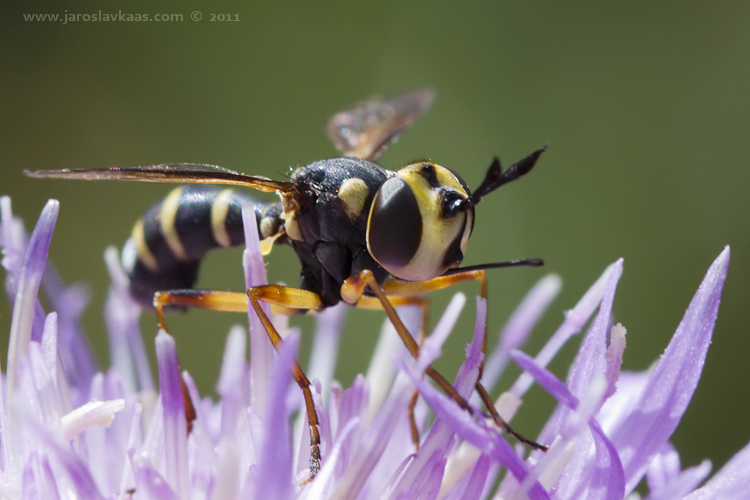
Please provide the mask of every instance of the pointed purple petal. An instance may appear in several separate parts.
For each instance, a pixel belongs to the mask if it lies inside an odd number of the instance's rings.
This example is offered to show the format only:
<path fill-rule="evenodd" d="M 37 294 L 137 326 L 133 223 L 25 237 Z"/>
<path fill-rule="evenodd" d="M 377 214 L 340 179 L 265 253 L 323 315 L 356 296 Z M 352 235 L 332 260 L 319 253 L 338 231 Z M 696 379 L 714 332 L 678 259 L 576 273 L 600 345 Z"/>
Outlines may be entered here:
<path fill-rule="evenodd" d="M 396 376 L 396 368 L 393 363 L 393 357 L 397 356 L 405 360 L 410 360 L 411 356 L 396 332 L 391 321 L 386 319 L 380 332 L 379 338 L 368 367 L 366 377 L 370 392 L 369 418 L 372 419 L 387 397 Z M 453 313 L 458 314 L 466 301 L 466 296 L 462 294 L 455 294 L 451 300 L 430 337 L 437 340 L 450 332 L 451 326 L 444 328 L 443 321 L 447 325 L 451 324 Z M 422 310 L 418 307 L 399 307 L 396 311 L 409 332 L 417 332 L 422 322 Z"/>
<path fill-rule="evenodd" d="M 217 389 L 222 401 L 221 424 L 221 437 L 227 440 L 234 440 L 238 421 L 247 406 L 243 392 L 244 383 L 247 378 L 247 366 L 245 358 L 246 346 L 246 333 L 241 327 L 237 326 L 231 329 L 226 342 L 223 358 L 220 377 Z"/>
<path fill-rule="evenodd" d="M 76 284 L 66 287 L 53 265 L 48 262 L 42 277 L 42 288 L 49 301 L 50 308 L 59 314 L 59 353 L 70 385 L 81 394 L 82 398 L 73 403 L 77 405 L 85 403 L 87 383 L 99 368 L 88 340 L 80 321 L 82 313 L 90 301 L 91 293 L 87 286 Z"/>
<path fill-rule="evenodd" d="M 526 467 L 520 459 L 513 448 L 494 430 L 486 427 L 476 420 L 467 412 L 458 406 L 456 402 L 423 380 L 404 365 L 401 361 L 397 360 L 398 365 L 402 372 L 406 373 L 438 417 L 442 420 L 462 438 L 481 450 L 495 461 L 507 468 L 521 482 L 528 474 Z M 529 492 L 529 497 L 533 499 L 545 499 L 550 498 L 540 483 L 535 482 Z"/>
<path fill-rule="evenodd" d="M 479 500 L 485 490 L 491 463 L 489 459 L 486 455 L 482 454 L 475 465 L 469 478 L 464 491 L 461 497 L 461 500 Z"/>
<path fill-rule="evenodd" d="M 555 399 L 573 409 L 578 403 L 578 398 L 571 394 L 567 387 L 549 371 L 543 368 L 529 355 L 521 351 L 512 351 L 511 356 L 514 361 L 522 370 L 526 372 L 546 391 L 552 395 Z"/>
<path fill-rule="evenodd" d="M 38 334 L 41 339 L 44 317 L 42 311 L 38 309 L 38 295 L 42 274 L 46 266 L 48 251 L 59 210 L 59 202 L 55 200 L 49 200 L 41 214 L 30 239 L 24 260 L 15 300 L 10 332 L 10 342 L 8 354 L 8 389 L 12 390 L 15 383 L 15 360 L 19 357 L 25 355 L 28 344 L 32 337 L 32 327 L 36 322 L 36 316 L 41 323 Z"/>
<path fill-rule="evenodd" d="M 592 464 L 592 457 L 587 456 L 588 452 L 583 442 L 577 442 L 576 458 L 568 467 L 559 487 L 561 491 L 569 491 L 581 488 L 589 490 L 590 494 L 587 498 L 593 499 L 598 498 L 610 500 L 623 498 L 625 484 L 623 468 L 613 444 L 605 435 L 598 423 L 593 416 L 589 420 L 589 426 L 596 451 Z M 512 355 L 517 364 L 534 378 L 538 384 L 562 403 L 575 410 L 578 406 L 579 401 L 562 382 L 557 379 L 552 373 L 538 365 L 534 359 L 522 352 L 516 350 Z M 588 437 L 584 435 L 576 441 L 588 442 Z M 569 412 L 561 412 L 564 418 L 568 418 Z M 596 405 L 589 411 L 595 412 Z M 542 436 L 550 436 L 546 432 Z"/>
<path fill-rule="evenodd" d="M 437 461 L 445 458 L 451 449 L 455 433 L 453 429 L 437 418 L 425 437 L 423 442 L 413 461 L 409 464 L 393 491 L 392 496 L 397 496 L 404 492 L 415 498 L 422 494 L 414 489 L 413 485 L 427 474 Z M 466 348 L 467 361 L 463 363 L 458 372 L 454 386 L 462 397 L 467 398 L 471 395 L 479 374 L 478 370 L 483 358 L 482 347 L 486 321 L 486 300 L 477 297 L 477 310 L 474 336 L 472 341 Z M 426 349 L 422 349 L 418 366 L 425 367 L 439 352 L 447 334 L 440 333 L 440 326 L 436 329 L 439 333 L 429 338 L 430 343 L 425 342 Z M 450 326 L 442 326 L 446 331 L 450 331 L 456 318 L 449 318 Z M 439 344 L 430 349 L 433 342 Z M 449 315 L 445 313 L 443 320 Z"/>
<path fill-rule="evenodd" d="M 158 364 L 164 426 L 164 451 L 166 471 L 166 478 L 173 490 L 177 492 L 180 498 L 188 498 L 189 492 L 189 479 L 187 461 L 187 428 L 181 376 L 174 339 L 161 329 L 156 338 L 156 354 Z"/>
<path fill-rule="evenodd" d="M 345 390 L 341 395 L 337 413 L 337 420 L 335 432 L 337 436 L 354 419 L 366 419 L 368 406 L 369 392 L 366 381 L 362 375 L 358 375 L 355 379 L 351 387 Z"/>
<path fill-rule="evenodd" d="M 430 458 L 425 465 L 423 473 L 415 478 L 410 484 L 410 488 L 397 496 L 397 498 L 413 499 L 414 498 L 423 498 L 426 500 L 434 500 L 437 496 L 442 480 L 446 462 L 446 458 L 444 457 L 442 452 L 436 452 Z"/>
<path fill-rule="evenodd" d="M 342 326 L 348 309 L 344 304 L 326 309 L 316 316 L 316 328 L 308 365 L 307 375 L 311 380 L 318 379 L 323 390 L 323 400 L 327 401 L 329 388 L 332 380 L 338 354 L 340 337 L 342 332 Z"/>
<path fill-rule="evenodd" d="M 109 247 L 105 252 L 105 262 L 110 276 L 111 284 L 105 306 L 105 317 L 110 347 L 110 357 L 113 366 L 119 373 L 126 387 L 127 395 L 139 391 L 154 391 L 154 383 L 139 324 L 141 308 L 131 297 L 128 287 L 128 279 L 119 259 L 117 251 L 114 247 Z"/>
<path fill-rule="evenodd" d="M 24 467 L 22 474 L 22 495 L 21 500 L 37 500 L 41 499 L 40 493 L 37 489 L 38 478 L 36 477 L 35 470 L 39 468 L 35 462 L 38 462 L 38 454 L 34 451 L 29 457 Z"/>
<path fill-rule="evenodd" d="M 636 372 L 623 371 L 619 375 L 616 387 L 618 387 L 614 395 L 607 400 L 598 413 L 597 418 L 607 435 L 612 435 L 614 429 L 621 427 L 624 421 L 629 417 L 629 412 L 623 410 L 635 407 L 648 381 L 650 373 L 646 371 L 642 372 Z"/>
<path fill-rule="evenodd" d="M 711 465 L 710 461 L 706 460 L 697 466 L 689 468 L 683 471 L 678 471 L 678 474 L 669 482 L 652 491 L 647 500 L 662 500 L 681 499 L 693 491 L 700 485 L 711 472 Z M 724 493 L 710 497 L 725 499 L 732 497 Z M 745 487 L 742 498 L 746 497 L 747 491 Z"/>
<path fill-rule="evenodd" d="M 649 464 L 646 475 L 649 491 L 654 492 L 674 481 L 679 475 L 682 469 L 679 455 L 674 447 L 671 443 L 667 442 Z"/>
<path fill-rule="evenodd" d="M 470 393 L 476 382 L 476 376 L 472 376 L 471 373 L 479 368 L 484 359 L 483 345 L 487 322 L 487 300 L 477 296 L 476 299 L 476 317 L 474 334 L 472 340 L 466 347 L 465 351 L 467 360 L 461 366 L 457 375 L 456 386 L 463 384 L 470 385 L 467 392 Z M 463 381 L 464 378 L 469 378 L 468 382 Z M 468 397 L 467 393 L 464 397 Z"/>
<path fill-rule="evenodd" d="M 571 393 L 580 399 L 586 392 L 595 378 L 604 377 L 607 370 L 607 361 L 606 356 L 608 337 L 611 322 L 610 315 L 618 282 L 622 273 L 622 259 L 619 259 L 613 266 L 610 273 L 598 313 L 590 332 L 586 336 L 569 373 L 566 384 Z"/>
<path fill-rule="evenodd" d="M 627 492 L 632 491 L 641 479 L 648 465 L 674 431 L 686 409 L 699 380 L 716 319 L 722 291 L 728 268 L 730 254 L 728 246 L 713 263 L 701 284 L 675 334 L 651 375 L 639 402 L 623 425 L 613 432 L 612 439 L 620 453 L 625 469 L 627 481 Z"/>
<path fill-rule="evenodd" d="M 528 293 L 507 322 L 500 334 L 500 341 L 495 348 L 487 357 L 483 373 L 482 381 L 487 391 L 491 392 L 495 384 L 505 369 L 510 358 L 510 351 L 520 348 L 525 343 L 534 327 L 561 289 L 562 281 L 558 275 L 550 274 L 541 279 Z"/>
<path fill-rule="evenodd" d="M 232 499 L 239 498 L 240 486 L 240 468 L 238 465 L 240 462 L 240 454 L 238 448 L 238 443 L 226 441 L 222 441 L 217 447 L 218 462 L 215 469 L 207 472 L 215 474 L 216 486 L 212 498 L 221 499 Z"/>
<path fill-rule="evenodd" d="M 269 400 L 263 421 L 264 425 L 264 434 L 262 447 L 258 457 L 258 476 L 262 479 L 258 484 L 253 498 L 263 498 L 284 500 L 292 497 L 293 492 L 292 487 L 292 449 L 289 428 L 289 417 L 285 398 L 279 396 L 287 393 L 292 380 L 292 369 L 299 343 L 298 335 L 293 335 L 284 342 L 277 361 L 273 369 L 270 381 L 269 394 L 278 395 Z"/>
<path fill-rule="evenodd" d="M 86 464 L 71 450 L 68 447 L 60 445 L 50 434 L 47 429 L 33 418 L 24 418 L 24 424 L 28 426 L 43 445 L 48 453 L 56 459 L 55 463 L 60 465 L 65 474 L 68 476 L 69 480 L 66 484 L 74 489 L 78 498 L 96 500 L 104 500 Z M 24 415 L 24 417 L 29 417 L 29 415 Z"/>
<path fill-rule="evenodd" d="M 413 390 L 412 386 L 406 377 L 398 376 L 385 401 L 370 425 L 364 429 L 357 446 L 350 450 L 351 462 L 336 486 L 333 496 L 348 497 L 355 498 L 362 490 L 379 462 L 394 431 L 407 411 L 408 403 Z M 393 471 L 398 467 L 398 463 L 383 464 L 387 466 Z"/>
<path fill-rule="evenodd" d="M 142 495 L 149 500 L 180 500 L 180 498 L 188 498 L 178 496 L 170 486 L 158 472 L 153 469 L 147 460 L 142 458 L 137 463 L 135 467 L 135 479 L 136 485 L 135 489 L 139 499 Z"/>
<path fill-rule="evenodd" d="M 589 422 L 596 449 L 595 462 L 589 489 L 591 493 L 587 496 L 588 500 L 600 499 L 605 500 L 619 500 L 624 497 L 625 485 L 625 477 L 623 467 L 614 444 L 604 433 L 596 420 L 592 417 Z"/>
<path fill-rule="evenodd" d="M 715 499 L 730 500 L 737 500 L 746 499 L 750 488 L 750 443 L 739 452 L 701 488 L 686 496 L 684 500 L 711 500 Z"/>
<path fill-rule="evenodd" d="M 248 303 L 248 310 L 250 338 L 250 377 L 252 390 L 251 397 L 251 404 L 256 411 L 263 414 L 269 397 L 274 397 L 267 392 L 275 357 L 275 352 L 264 328 L 259 319 Z M 260 249 L 255 212 L 252 205 L 248 204 L 242 207 L 243 223 L 246 244 L 246 248 L 243 254 L 243 264 L 245 272 L 245 287 L 249 288 L 267 284 L 265 265 Z M 263 310 L 270 318 L 270 307 L 266 304 L 260 304 Z"/>
<path fill-rule="evenodd" d="M 60 498 L 59 491 L 52 468 L 46 455 L 40 459 L 40 472 L 41 494 L 40 498 L 46 500 L 59 500 Z"/>
<path fill-rule="evenodd" d="M 601 301 L 608 278 L 615 264 L 609 266 L 578 302 L 572 310 L 566 311 L 564 321 L 548 341 L 535 358 L 538 364 L 543 367 L 547 366 L 564 344 L 574 335 L 578 334 Z M 521 374 L 509 391 L 517 398 L 521 399 L 531 386 L 533 380 L 528 374 Z"/>
<path fill-rule="evenodd" d="M 350 435 L 354 433 L 357 428 L 358 421 L 352 421 L 341 430 L 340 436 L 336 443 L 326 457 L 320 472 L 312 483 L 308 487 L 304 489 L 300 497 L 301 500 L 311 500 L 316 499 L 329 498 L 331 489 L 335 487 L 336 482 L 340 477 L 346 461 L 346 444 Z"/>

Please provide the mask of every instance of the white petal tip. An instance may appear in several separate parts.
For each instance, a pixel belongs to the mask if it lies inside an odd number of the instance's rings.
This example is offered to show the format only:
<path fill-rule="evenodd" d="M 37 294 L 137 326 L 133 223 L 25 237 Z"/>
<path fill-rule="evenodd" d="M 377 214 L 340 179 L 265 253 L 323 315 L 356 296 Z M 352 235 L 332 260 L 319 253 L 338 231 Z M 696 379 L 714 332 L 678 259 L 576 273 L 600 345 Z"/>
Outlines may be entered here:
<path fill-rule="evenodd" d="M 93 401 L 85 404 L 62 417 L 62 423 L 64 439 L 68 441 L 87 429 L 95 426 L 102 427 L 109 427 L 115 417 L 115 413 L 124 409 L 125 405 L 124 399 L 119 399 L 108 401 Z"/>

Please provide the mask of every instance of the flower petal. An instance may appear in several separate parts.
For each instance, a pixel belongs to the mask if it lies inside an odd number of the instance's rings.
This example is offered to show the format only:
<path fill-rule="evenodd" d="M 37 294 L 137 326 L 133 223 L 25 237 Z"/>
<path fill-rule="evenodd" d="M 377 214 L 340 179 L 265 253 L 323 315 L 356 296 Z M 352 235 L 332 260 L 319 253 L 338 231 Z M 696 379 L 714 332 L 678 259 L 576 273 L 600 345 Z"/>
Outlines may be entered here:
<path fill-rule="evenodd" d="M 661 485 L 657 488 L 652 489 L 649 483 L 651 493 L 646 500 L 667 500 L 683 498 L 697 487 L 711 472 L 711 462 L 706 460 L 697 466 L 689 468 L 683 471 L 678 471 L 678 474 L 668 482 Z M 711 498 L 732 498 L 725 495 L 715 495 Z M 746 497 L 746 487 L 742 497 Z"/>
<path fill-rule="evenodd" d="M 569 372 L 566 384 L 571 393 L 580 399 L 588 390 L 594 378 L 603 377 L 607 371 L 607 360 L 605 355 L 607 350 L 608 335 L 611 323 L 610 317 L 617 285 L 622 272 L 622 259 L 619 259 L 612 267 L 597 316 L 591 329 L 584 339 L 578 354 Z M 613 392 L 608 389 L 607 393 Z"/>
<path fill-rule="evenodd" d="M 307 373 L 310 380 L 318 379 L 323 390 L 323 401 L 326 402 L 328 397 L 328 389 L 331 385 L 339 347 L 339 342 L 342 330 L 342 326 L 348 309 L 343 303 L 334 307 L 328 308 L 316 315 L 316 329 L 313 341 Z"/>
<path fill-rule="evenodd" d="M 76 409 L 62 417 L 63 433 L 64 440 L 68 441 L 76 435 L 93 426 L 105 427 L 109 427 L 115 417 L 115 414 L 125 408 L 125 401 L 121 399 L 110 401 L 92 401 Z"/>
<path fill-rule="evenodd" d="M 141 308 L 132 298 L 128 289 L 128 279 L 120 261 L 117 250 L 113 247 L 105 249 L 105 262 L 110 276 L 111 284 L 105 306 L 105 318 L 108 333 L 110 358 L 113 366 L 119 374 L 126 388 L 127 394 L 133 394 L 139 390 L 154 391 L 154 383 L 139 324 Z"/>
<path fill-rule="evenodd" d="M 390 320 L 386 318 L 381 329 L 380 334 L 366 373 L 366 378 L 369 389 L 369 395 L 368 420 L 372 420 L 383 404 L 392 388 L 397 371 L 392 361 L 393 356 L 397 356 L 403 359 L 411 359 L 411 356 L 398 335 Z M 421 311 L 416 307 L 401 307 L 396 310 L 409 332 L 418 331 L 422 321 Z"/>
<path fill-rule="evenodd" d="M 187 428 L 182 383 L 174 338 L 161 329 L 156 338 L 156 354 L 158 362 L 164 432 L 164 451 L 167 482 L 180 498 L 188 498 L 190 488 L 187 458 Z"/>
<path fill-rule="evenodd" d="M 572 309 L 566 312 L 564 322 L 550 338 L 535 358 L 538 364 L 543 367 L 547 366 L 564 344 L 574 335 L 578 334 L 601 301 L 610 275 L 616 264 L 609 266 Z M 531 386 L 534 380 L 527 374 L 521 374 L 509 391 L 518 399 L 521 399 Z"/>
<path fill-rule="evenodd" d="M 647 472 L 647 479 L 649 491 L 652 492 L 664 487 L 678 478 L 681 471 L 680 457 L 673 445 L 668 441 L 650 463 Z"/>
<path fill-rule="evenodd" d="M 285 398 L 279 396 L 286 394 L 292 380 L 292 367 L 299 344 L 299 339 L 298 335 L 292 335 L 283 343 L 270 380 L 269 393 L 277 396 L 269 400 L 263 420 L 264 426 L 264 434 L 262 448 L 258 457 L 258 475 L 259 479 L 253 498 L 276 499 L 282 500 L 292 498 L 292 448 L 289 427 L 289 417 Z"/>
<path fill-rule="evenodd" d="M 746 499 L 750 485 L 750 443 L 739 452 L 701 488 L 686 496 L 684 500 L 711 500 L 715 499 L 730 500 L 737 500 Z"/>
<path fill-rule="evenodd" d="M 401 375 L 397 377 L 388 396 L 369 427 L 365 429 L 357 446 L 349 450 L 351 463 L 332 492 L 333 498 L 356 498 L 365 486 L 373 471 L 379 464 L 390 438 L 406 413 L 410 397 L 413 392 L 413 388 L 406 376 Z M 386 463 L 382 465 L 395 471 L 399 463 Z M 418 373 L 417 377 L 421 377 L 422 373 Z"/>
<path fill-rule="evenodd" d="M 8 381 L 7 386 L 10 391 L 14 389 L 16 360 L 20 357 L 25 355 L 28 344 L 32 337 L 32 326 L 39 322 L 37 335 L 41 339 L 44 317 L 43 313 L 40 309 L 37 298 L 43 271 L 46 266 L 49 247 L 59 211 L 59 202 L 55 200 L 49 200 L 42 212 L 31 236 L 24 259 L 14 305 L 10 330 L 10 341 L 8 353 Z"/>
<path fill-rule="evenodd" d="M 252 391 L 250 400 L 254 410 L 263 415 L 270 396 L 266 382 L 270 380 L 276 356 L 274 349 L 261 322 L 250 306 L 248 312 L 250 331 L 250 376 Z M 242 207 L 243 225 L 246 244 L 246 248 L 243 254 L 243 265 L 245 272 L 245 289 L 267 284 L 265 265 L 260 249 L 255 211 L 252 205 L 248 204 Z M 270 307 L 266 304 L 260 304 L 263 310 L 270 318 Z"/>
<path fill-rule="evenodd" d="M 447 425 L 462 438 L 481 450 L 495 461 L 508 469 L 514 477 L 521 481 L 528 475 L 528 470 L 513 449 L 495 430 L 488 428 L 474 418 L 466 411 L 459 407 L 457 403 L 420 378 L 419 375 L 410 370 L 400 360 L 396 362 L 401 370 L 406 373 L 438 417 L 444 420 Z M 540 483 L 535 482 L 528 493 L 531 499 L 546 499 L 550 497 Z"/>
<path fill-rule="evenodd" d="M 404 492 L 411 498 L 416 498 L 423 494 L 423 488 L 415 487 L 424 477 L 437 473 L 432 469 L 439 463 L 443 464 L 454 442 L 455 430 L 437 417 L 412 461 L 410 462 L 393 491 L 390 498 L 396 498 Z M 467 361 L 461 365 L 454 386 L 459 394 L 466 400 L 471 394 L 477 381 L 479 366 L 483 360 L 482 351 L 484 328 L 486 324 L 486 300 L 477 297 L 476 325 L 473 339 L 466 349 Z M 439 324 L 434 335 L 428 339 L 420 355 L 419 367 L 424 368 L 432 361 L 436 354 L 440 352 L 440 348 L 446 337 Z M 450 331 L 456 318 L 452 317 L 447 319 L 452 324 L 444 330 Z M 440 476 L 441 481 L 443 472 L 441 469 Z M 444 317 L 448 316 L 449 307 Z M 459 302 L 463 306 L 463 299 Z M 431 349 L 432 344 L 436 345 Z"/>
<path fill-rule="evenodd" d="M 563 439 L 563 443 L 557 443 L 546 455 L 539 458 L 539 467 L 544 467 L 545 458 L 551 461 L 557 449 L 567 441 L 575 444 L 575 451 L 556 489 L 558 498 L 622 499 L 624 492 L 624 472 L 615 447 L 599 426 L 594 417 L 605 389 L 601 389 L 587 405 L 583 415 L 577 416 L 572 411 L 555 412 L 566 420 L 558 422 L 559 433 Z M 517 351 L 512 356 L 519 366 L 533 377 L 535 381 L 563 404 L 574 410 L 579 409 L 579 400 L 553 374 L 541 366 L 532 358 L 524 353 Z M 588 421 L 590 434 L 571 427 L 571 423 L 582 420 Z M 590 455 L 589 448 L 593 444 L 596 454 Z M 606 385 L 605 378 L 597 379 Z M 534 471 L 542 476 L 545 471 Z M 551 434 L 547 432 L 542 434 L 549 438 Z M 582 494 L 587 491 L 589 496 Z"/>
<path fill-rule="evenodd" d="M 136 491 L 139 498 L 144 497 L 149 500 L 179 500 L 186 497 L 178 496 L 163 477 L 155 470 L 151 466 L 147 459 L 141 458 L 136 461 L 135 470 Z"/>
<path fill-rule="evenodd" d="M 488 392 L 491 392 L 495 384 L 502 374 L 510 358 L 510 352 L 521 347 L 527 340 L 533 328 L 558 294 L 562 286 L 562 280 L 557 274 L 550 274 L 538 281 L 518 306 L 500 333 L 500 341 L 492 352 L 487 355 L 482 378 L 482 382 Z"/>
<path fill-rule="evenodd" d="M 68 477 L 69 481 L 60 485 L 60 471 L 57 472 L 57 488 L 64 486 L 67 490 L 68 486 L 73 489 L 75 493 L 70 493 L 77 498 L 84 498 L 94 500 L 104 500 L 89 470 L 83 460 L 72 451 L 69 447 L 61 445 L 39 422 L 27 415 L 23 415 L 24 424 L 32 430 L 35 436 L 44 446 L 46 452 L 55 459 L 54 462 L 60 466 L 64 474 Z M 24 411 L 19 409 L 22 414 Z"/>
<path fill-rule="evenodd" d="M 730 254 L 728 246 L 712 264 L 684 316 L 667 348 L 651 374 L 647 384 L 638 402 L 621 426 L 612 431 L 612 439 L 620 454 L 625 470 L 627 482 L 626 492 L 632 491 L 643 476 L 648 465 L 674 431 L 686 409 L 698 383 L 718 312 L 721 294 L 728 268 Z"/>

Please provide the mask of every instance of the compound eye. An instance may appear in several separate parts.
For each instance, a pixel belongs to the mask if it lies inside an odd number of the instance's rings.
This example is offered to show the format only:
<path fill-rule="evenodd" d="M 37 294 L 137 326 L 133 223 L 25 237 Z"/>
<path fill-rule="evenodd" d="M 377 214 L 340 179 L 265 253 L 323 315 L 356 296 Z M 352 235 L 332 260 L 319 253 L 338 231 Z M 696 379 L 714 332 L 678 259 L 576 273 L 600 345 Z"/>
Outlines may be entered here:
<path fill-rule="evenodd" d="M 367 241 L 369 250 L 374 259 L 386 268 L 399 268 L 406 265 L 414 256 L 419 248 L 422 232 L 422 218 L 415 194 L 407 182 L 397 177 L 392 177 L 384 183 L 378 191 L 373 201 L 368 224 Z"/>

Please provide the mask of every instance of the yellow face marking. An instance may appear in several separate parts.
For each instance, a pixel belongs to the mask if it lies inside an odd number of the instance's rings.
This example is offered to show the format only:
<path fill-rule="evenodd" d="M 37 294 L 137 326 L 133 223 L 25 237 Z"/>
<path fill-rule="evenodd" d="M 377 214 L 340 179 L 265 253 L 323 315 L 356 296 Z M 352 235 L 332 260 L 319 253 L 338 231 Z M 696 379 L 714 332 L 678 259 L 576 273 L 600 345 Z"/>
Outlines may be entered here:
<path fill-rule="evenodd" d="M 161 210 L 160 223 L 163 236 L 173 254 L 180 260 L 185 261 L 190 259 L 180 239 L 175 226 L 176 219 L 180 198 L 182 194 L 183 188 L 181 187 L 174 190 L 164 199 Z"/>
<path fill-rule="evenodd" d="M 354 224 L 361 214 L 370 191 L 367 185 L 362 179 L 356 178 L 350 178 L 343 182 L 338 191 L 338 196 L 342 202 L 345 211 L 350 221 Z"/>
<path fill-rule="evenodd" d="M 211 223 L 213 238 L 223 247 L 231 247 L 231 239 L 226 228 L 226 218 L 228 214 L 231 202 L 232 189 L 223 189 L 217 196 L 211 208 Z"/>
<path fill-rule="evenodd" d="M 457 238 L 461 237 L 461 232 L 465 225 L 467 215 L 462 212 L 451 218 L 443 218 L 441 197 L 437 190 L 431 186 L 422 174 L 422 162 L 400 169 L 396 174 L 410 185 L 416 197 L 422 219 L 422 234 L 418 250 L 407 264 L 397 269 L 386 269 L 395 276 L 408 281 L 424 281 L 440 275 L 448 269 L 443 262 L 447 251 L 451 243 Z M 432 164 L 440 187 L 450 189 L 459 193 L 464 197 L 469 196 L 452 173 L 447 169 L 436 164 Z M 462 239 L 462 252 L 468 240 L 468 234 L 465 230 Z"/>
<path fill-rule="evenodd" d="M 134 227 L 131 236 L 132 241 L 139 259 L 149 270 L 155 273 L 159 272 L 159 267 L 155 257 L 146 243 L 143 223 L 143 219 L 139 218 Z"/>

